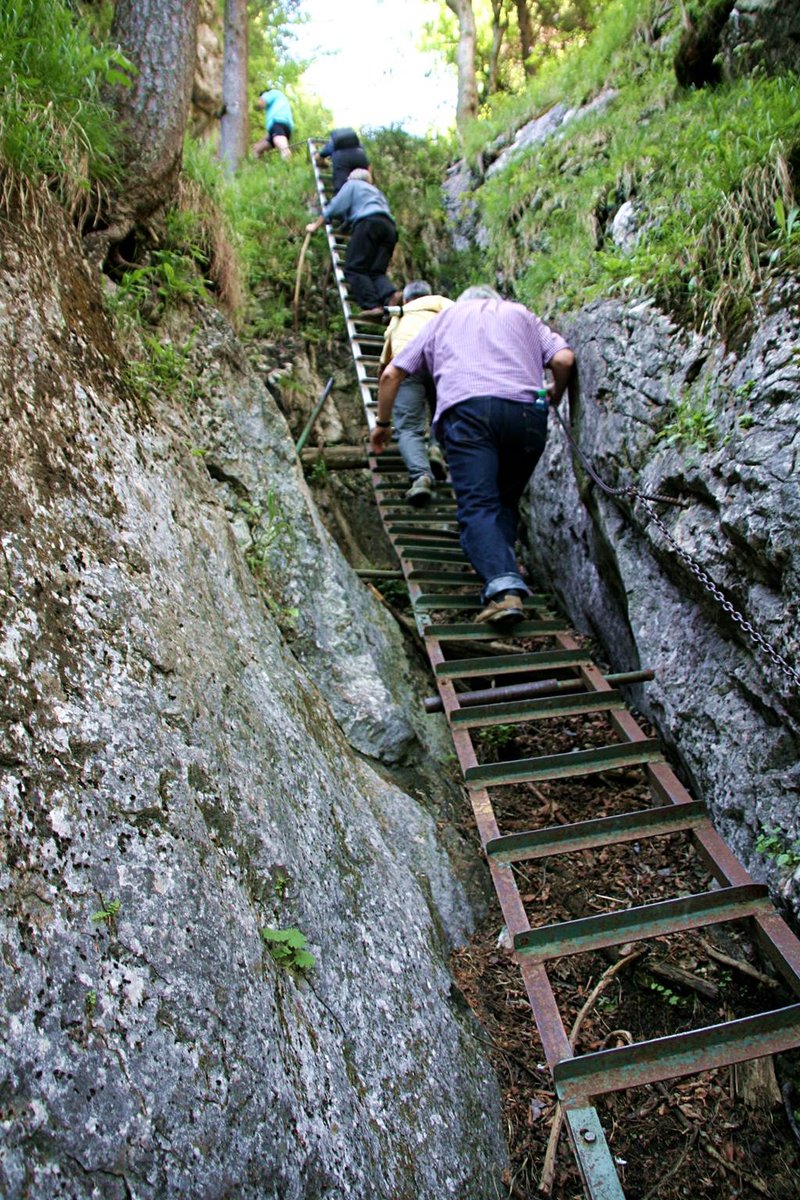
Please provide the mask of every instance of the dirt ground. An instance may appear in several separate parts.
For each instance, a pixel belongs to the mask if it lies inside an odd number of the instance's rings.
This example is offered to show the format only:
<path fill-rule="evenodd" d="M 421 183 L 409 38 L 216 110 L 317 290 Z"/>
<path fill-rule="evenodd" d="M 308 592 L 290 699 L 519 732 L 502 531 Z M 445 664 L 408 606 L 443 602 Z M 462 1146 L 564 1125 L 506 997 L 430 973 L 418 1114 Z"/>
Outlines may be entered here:
<path fill-rule="evenodd" d="M 597 1107 L 626 1196 L 631 1200 L 725 1200 L 753 1196 L 795 1200 L 800 1196 L 800 1052 L 785 1056 L 623 1092 L 598 1100 Z M 568 1034 L 594 987 L 616 961 L 627 960 L 597 995 L 580 1028 L 575 1054 L 677 1033 L 784 1006 L 796 1002 L 757 954 L 744 922 L 731 922 L 698 931 L 556 960 L 548 971 Z M 520 973 L 510 949 L 496 901 L 471 943 L 454 956 L 453 967 L 461 990 L 480 1023 L 502 1086 L 506 1132 L 512 1164 L 506 1183 L 508 1200 L 549 1195 L 555 1200 L 580 1200 L 584 1194 L 566 1131 L 561 1132 L 549 1182 L 545 1165 L 556 1110 L 554 1092 Z M 713 883 L 686 833 L 516 865 L 515 874 L 532 927 L 707 890 Z M 502 834 L 652 806 L 644 770 L 636 767 L 582 778 L 492 788 L 490 794 Z M 605 716 L 590 716 L 473 730 L 478 761 L 485 762 L 563 752 L 618 740 Z M 464 827 L 472 823 L 471 810 L 466 809 Z"/>

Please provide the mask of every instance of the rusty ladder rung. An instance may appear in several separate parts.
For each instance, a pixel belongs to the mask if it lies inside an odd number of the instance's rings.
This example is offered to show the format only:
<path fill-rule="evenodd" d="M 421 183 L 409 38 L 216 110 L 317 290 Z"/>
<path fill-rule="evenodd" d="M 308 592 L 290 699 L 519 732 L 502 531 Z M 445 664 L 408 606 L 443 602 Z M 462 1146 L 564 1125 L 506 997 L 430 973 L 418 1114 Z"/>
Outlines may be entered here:
<path fill-rule="evenodd" d="M 590 1095 L 603 1095 L 626 1088 L 640 1086 L 697 1073 L 785 1051 L 796 1047 L 800 1042 L 800 1003 L 719 1024 L 617 1048 L 590 1053 L 561 1061 L 553 1067 L 553 1076 L 559 1098 L 564 1105 L 581 1104 Z"/>
<path fill-rule="evenodd" d="M 588 652 L 581 650 L 556 650 L 536 652 L 516 656 L 504 655 L 480 658 L 458 659 L 437 664 L 434 671 L 438 679 L 453 679 L 513 673 L 571 667 L 589 666 L 592 660 Z M 410 572 L 409 579 L 414 578 L 416 572 Z"/>
<path fill-rule="evenodd" d="M 705 805 L 697 800 L 686 804 L 664 806 L 554 826 L 497 837 L 486 842 L 485 851 L 491 861 L 508 864 L 613 845 L 658 836 L 663 836 L 709 825 L 709 817 Z"/>
<path fill-rule="evenodd" d="M 522 782 L 540 782 L 550 779 L 571 778 L 599 773 L 611 769 L 627 768 L 663 761 L 663 753 L 657 739 L 646 739 L 636 742 L 625 742 L 597 748 L 495 763 L 469 768 L 465 772 L 466 786 L 496 786 Z"/>
<path fill-rule="evenodd" d="M 697 929 L 708 925 L 740 919 L 772 910 L 767 887 L 757 883 L 711 891 L 545 926 L 515 934 L 514 947 L 517 954 L 539 963 L 558 958 L 597 950 L 607 947 Z"/>
<path fill-rule="evenodd" d="M 486 727 L 501 724 L 508 724 L 617 710 L 626 708 L 624 699 L 617 690 L 581 692 L 565 696 L 551 696 L 472 706 L 462 711 L 454 711 L 449 720 L 454 728 Z M 556 633 L 566 632 L 563 623 L 557 621 L 521 622 L 516 628 L 521 632 L 526 624 L 542 626 L 542 632 L 549 631 Z M 458 626 L 429 626 L 427 632 L 434 637 L 433 630 L 462 628 Z"/>

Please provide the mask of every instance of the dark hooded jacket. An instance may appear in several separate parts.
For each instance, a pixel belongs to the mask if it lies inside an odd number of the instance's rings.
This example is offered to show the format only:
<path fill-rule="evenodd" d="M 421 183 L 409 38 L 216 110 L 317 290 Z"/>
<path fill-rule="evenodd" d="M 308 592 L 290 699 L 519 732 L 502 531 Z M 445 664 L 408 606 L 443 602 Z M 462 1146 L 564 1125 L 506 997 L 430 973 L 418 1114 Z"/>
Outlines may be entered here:
<path fill-rule="evenodd" d="M 333 130 L 328 142 L 319 152 L 321 157 L 331 157 L 333 173 L 331 195 L 336 195 L 347 179 L 351 170 L 358 168 L 369 168 L 369 161 L 356 133 L 351 127 Z"/>

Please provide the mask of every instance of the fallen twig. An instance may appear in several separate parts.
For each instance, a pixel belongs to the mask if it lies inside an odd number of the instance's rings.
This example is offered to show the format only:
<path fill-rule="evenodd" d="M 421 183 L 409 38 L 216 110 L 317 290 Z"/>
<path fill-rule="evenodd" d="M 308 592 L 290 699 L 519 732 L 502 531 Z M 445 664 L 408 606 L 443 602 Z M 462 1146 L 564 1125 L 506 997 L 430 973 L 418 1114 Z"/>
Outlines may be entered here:
<path fill-rule="evenodd" d="M 665 1183 L 676 1174 L 681 1168 L 699 1135 L 699 1131 L 697 1127 L 693 1127 L 688 1137 L 679 1157 L 674 1164 L 667 1172 L 660 1176 L 655 1185 L 644 1195 L 643 1200 L 652 1200 L 652 1198 L 662 1194 L 662 1190 Z"/>
<path fill-rule="evenodd" d="M 646 970 L 651 974 L 694 990 L 705 997 L 711 999 L 717 999 L 719 995 L 719 987 L 715 984 L 669 963 L 661 963 L 650 960 L 647 965 Z"/>
<path fill-rule="evenodd" d="M 688 1118 L 679 1107 L 673 1107 L 673 1111 L 685 1128 L 696 1130 L 701 1144 L 708 1156 L 717 1162 L 730 1172 L 735 1173 L 739 1179 L 743 1181 L 755 1191 L 764 1196 L 770 1196 L 769 1188 L 759 1177 L 752 1175 L 746 1171 L 738 1164 L 730 1162 L 716 1149 L 708 1135 Z M 669 1091 L 663 1083 L 657 1083 L 657 1088 L 668 1101 L 671 1099 Z"/>
<path fill-rule="evenodd" d="M 590 993 L 578 1014 L 569 1035 L 569 1042 L 571 1049 L 575 1047 L 582 1024 L 599 997 L 618 972 L 645 953 L 645 947 L 638 947 L 628 955 L 614 963 L 604 972 Z M 539 1184 L 540 1193 L 550 1196 L 554 1182 L 556 1153 L 564 1118 L 562 1106 L 558 1104 L 555 1110 Z"/>
<path fill-rule="evenodd" d="M 767 975 L 744 961 L 731 957 L 717 949 L 705 939 L 699 938 L 700 944 L 708 955 L 713 959 L 722 964 L 738 970 L 756 980 L 762 984 L 773 988 L 779 986 L 779 981 Z"/>
<path fill-rule="evenodd" d="M 794 1092 L 793 1084 L 788 1080 L 781 1087 L 781 1094 L 788 1121 L 794 1137 L 800 1146 L 800 1127 L 795 1117 L 795 1111 L 793 1102 Z"/>

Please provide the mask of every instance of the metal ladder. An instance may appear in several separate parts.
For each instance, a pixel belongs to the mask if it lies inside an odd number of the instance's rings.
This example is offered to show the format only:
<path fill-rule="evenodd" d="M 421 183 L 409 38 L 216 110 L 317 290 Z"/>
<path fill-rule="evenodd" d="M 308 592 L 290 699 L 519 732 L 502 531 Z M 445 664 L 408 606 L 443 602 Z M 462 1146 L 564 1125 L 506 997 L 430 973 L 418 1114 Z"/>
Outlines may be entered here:
<path fill-rule="evenodd" d="M 399 456 L 390 450 L 368 460 L 381 519 L 394 546 L 437 685 L 442 708 L 446 714 L 483 847 L 584 1184 L 589 1200 L 624 1200 L 624 1192 L 593 1100 L 619 1090 L 676 1078 L 792 1049 L 800 1044 L 800 1003 L 675 1035 L 580 1055 L 573 1054 L 547 972 L 547 963 L 558 958 L 745 918 L 761 948 L 794 993 L 800 995 L 800 943 L 772 906 L 766 887 L 755 883 L 713 827 L 703 804 L 693 800 L 664 759 L 659 742 L 648 737 L 627 709 L 623 697 L 571 635 L 569 627 L 549 610 L 547 595 L 533 595 L 525 600 L 525 618 L 506 636 L 467 619 L 478 607 L 479 582 L 460 549 L 454 502 L 448 485 L 438 485 L 435 501 L 421 511 L 404 504 L 405 472 Z M 680 832 L 687 832 L 719 886 L 714 890 L 532 929 L 513 873 L 513 864 Z M 490 790 L 514 783 L 569 778 L 633 766 L 644 769 L 653 805 L 642 810 L 504 835 L 493 811 Z M 604 747 L 480 765 L 470 732 L 492 726 L 605 713 L 618 740 Z M 377 362 L 381 335 L 360 333 L 352 315 L 339 255 L 344 240 L 327 226 L 328 241 L 369 429 L 375 420 L 377 374 L 369 371 Z M 475 641 L 476 657 L 447 658 L 447 643 Z M 518 638 L 542 640 L 548 648 L 518 653 L 511 644 Z M 509 653 L 480 655 L 481 642 L 508 642 Z M 308 143 L 321 203 L 325 202 L 324 182 Z M 431 613 L 454 613 L 454 622 L 434 622 Z M 500 680 L 488 696 L 475 683 Z M 456 681 L 469 681 L 473 691 L 456 691 Z M 503 688 L 504 676 L 525 680 Z"/>

